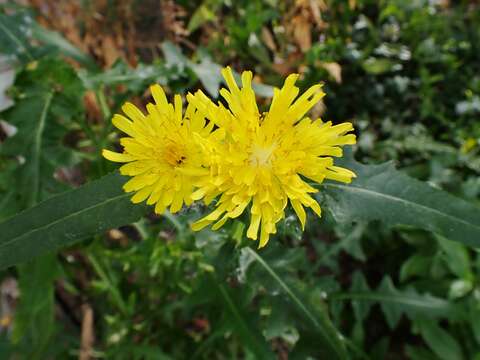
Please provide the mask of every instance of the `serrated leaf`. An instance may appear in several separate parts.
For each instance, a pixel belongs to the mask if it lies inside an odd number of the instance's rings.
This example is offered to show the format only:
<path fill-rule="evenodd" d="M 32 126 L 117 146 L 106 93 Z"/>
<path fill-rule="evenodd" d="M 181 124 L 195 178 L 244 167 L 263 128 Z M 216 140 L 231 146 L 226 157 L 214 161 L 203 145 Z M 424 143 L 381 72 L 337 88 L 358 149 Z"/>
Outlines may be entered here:
<path fill-rule="evenodd" d="M 357 178 L 350 184 L 328 183 L 322 184 L 322 191 L 326 196 L 327 204 L 337 221 L 344 222 L 366 221 L 379 220 L 390 226 L 399 225 L 406 225 L 427 230 L 444 236 L 451 240 L 457 241 L 472 246 L 480 246 L 480 209 L 475 205 L 442 191 L 432 187 L 425 183 L 410 177 L 395 169 L 391 163 L 376 165 L 363 165 L 357 162 L 350 155 L 338 163 L 356 172 Z"/>
<path fill-rule="evenodd" d="M 390 302 L 382 301 L 380 305 L 387 321 L 391 329 L 394 329 L 397 325 L 401 317 L 405 310 L 404 305 L 405 304 L 399 303 L 395 306 L 391 306 Z M 398 292 L 389 276 L 385 276 L 377 290 L 377 291 L 385 295 L 395 297 L 398 293 Z M 411 296 L 410 300 L 414 298 L 415 292 L 407 290 Z"/>
<path fill-rule="evenodd" d="M 353 292 L 332 294 L 331 299 L 338 300 L 367 301 L 372 304 L 379 303 L 390 327 L 395 328 L 402 314 L 405 314 L 413 319 L 419 316 L 430 317 L 434 318 L 451 316 L 455 311 L 451 303 L 443 299 L 427 294 L 419 294 L 414 288 L 407 288 L 401 291 L 395 287 L 389 276 L 385 276 L 377 289 L 373 291 L 357 291 Z"/>
<path fill-rule="evenodd" d="M 363 301 L 352 300 L 352 307 L 357 321 L 363 322 L 367 317 L 373 304 Z M 351 291 L 361 293 L 361 292 L 370 291 L 370 289 L 364 275 L 358 271 L 353 274 L 352 280 Z"/>
<path fill-rule="evenodd" d="M 98 180 L 71 191 L 66 192 L 51 198 L 5 221 L 0 224 L 0 268 L 4 268 L 12 265 L 17 264 L 77 242 L 112 228 L 136 221 L 144 211 L 144 207 L 140 205 L 134 205 L 129 201 L 130 194 L 123 193 L 122 186 L 127 179 L 117 173 L 113 173 Z"/>

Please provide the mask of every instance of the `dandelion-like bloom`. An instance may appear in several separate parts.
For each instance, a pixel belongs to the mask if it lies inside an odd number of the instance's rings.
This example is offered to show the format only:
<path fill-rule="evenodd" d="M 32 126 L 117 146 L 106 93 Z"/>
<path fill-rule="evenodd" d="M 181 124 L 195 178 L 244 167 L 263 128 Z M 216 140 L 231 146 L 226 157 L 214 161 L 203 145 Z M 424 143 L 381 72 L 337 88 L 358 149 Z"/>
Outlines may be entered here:
<path fill-rule="evenodd" d="M 207 124 L 203 115 L 195 110 L 192 106 L 188 106 L 183 117 L 182 112 L 182 101 L 179 95 L 174 96 L 174 105 L 168 103 L 164 92 L 159 85 L 155 85 L 150 88 L 155 104 L 147 104 L 147 116 L 131 103 L 127 103 L 121 108 L 127 117 L 117 114 L 111 119 L 114 125 L 129 136 L 120 139 L 120 143 L 123 147 L 123 154 L 103 149 L 103 156 L 107 159 L 115 162 L 128 163 L 120 167 L 120 173 L 132 177 L 124 186 L 125 192 L 135 192 L 132 198 L 132 202 L 137 203 L 147 200 L 147 204 L 155 204 L 155 212 L 161 214 L 168 208 L 173 214 L 181 209 L 184 203 L 189 206 L 192 202 L 191 194 L 194 190 L 194 184 L 199 178 L 209 173 L 205 166 L 204 158 L 198 149 L 198 145 L 195 140 L 215 136 L 212 132 L 213 123 Z"/>
<path fill-rule="evenodd" d="M 285 215 L 285 208 L 289 202 L 304 228 L 306 220 L 305 207 L 312 209 L 319 217 L 321 213 L 320 206 L 311 194 L 318 191 L 305 181 L 306 178 L 320 184 L 326 179 L 349 183 L 355 175 L 352 171 L 334 165 L 333 157 L 343 156 L 341 146 L 356 143 L 355 135 L 347 134 L 353 130 L 352 123 L 343 123 L 335 126 L 320 119 L 312 120 L 304 115 L 324 96 L 321 85 L 314 85 L 297 98 L 300 90 L 294 85 L 299 75 L 295 74 L 288 76 L 282 88 L 276 89 L 268 112 L 261 114 L 258 109 L 254 92 L 251 85 L 252 73 L 246 70 L 242 75 L 242 89 L 238 86 L 229 67 L 221 71 L 229 89 L 219 91 L 228 105 L 228 109 L 221 104 L 216 105 L 200 91 L 187 96 L 188 102 L 219 128 L 222 139 L 202 141 L 202 149 L 210 159 L 210 174 L 201 179 L 198 190 L 193 193 L 193 199 L 203 199 L 207 204 L 217 197 L 216 207 L 210 214 L 193 224 L 192 229 L 198 230 L 213 223 L 214 230 L 220 227 L 230 218 L 237 218 L 249 207 L 251 216 L 247 237 L 256 240 L 260 231 L 260 248 L 268 242 L 270 235 L 276 233 L 276 225 Z"/>

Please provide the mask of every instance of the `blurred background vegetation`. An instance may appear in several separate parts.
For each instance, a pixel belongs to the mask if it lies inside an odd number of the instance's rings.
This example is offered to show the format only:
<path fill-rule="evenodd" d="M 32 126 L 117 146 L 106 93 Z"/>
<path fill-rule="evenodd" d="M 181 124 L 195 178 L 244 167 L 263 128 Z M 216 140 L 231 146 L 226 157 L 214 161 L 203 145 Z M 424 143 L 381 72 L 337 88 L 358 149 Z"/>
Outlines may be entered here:
<path fill-rule="evenodd" d="M 148 85 L 158 81 L 171 95 L 201 88 L 216 98 L 221 84 L 219 69 L 225 65 L 254 70 L 262 105 L 289 72 L 301 73 L 301 88 L 323 81 L 327 95 L 313 114 L 334 122 L 353 121 L 357 134 L 356 159 L 372 164 L 393 160 L 403 172 L 478 204 L 480 193 L 480 2 L 463 0 L 194 0 L 29 0 L 0 2 L 0 220 L 49 197 L 111 172 L 115 168 L 100 157 L 100 148 L 119 146 L 109 120 L 127 99 L 141 105 L 149 101 Z M 314 319 L 326 317 L 326 304 L 334 326 L 340 330 L 352 359 L 480 359 L 480 257 L 478 252 L 425 231 L 342 217 L 325 208 L 323 219 L 311 219 L 303 235 L 294 219 L 288 217 L 259 259 L 248 248 L 234 249 L 242 241 L 243 223 L 236 221 L 223 231 L 192 234 L 188 225 L 199 208 L 175 216 L 148 216 L 137 223 L 109 231 L 59 253 L 0 272 L 0 357 L 20 359 L 81 358 L 142 359 L 331 358 L 321 340 L 324 330 Z"/>

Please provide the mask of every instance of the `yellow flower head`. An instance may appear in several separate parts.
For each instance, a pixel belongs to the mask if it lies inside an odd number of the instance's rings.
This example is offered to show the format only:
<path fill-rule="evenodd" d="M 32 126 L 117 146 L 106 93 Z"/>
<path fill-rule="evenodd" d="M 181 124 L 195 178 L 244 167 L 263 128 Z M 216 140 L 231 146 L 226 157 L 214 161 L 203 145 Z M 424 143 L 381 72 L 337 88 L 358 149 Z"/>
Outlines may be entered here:
<path fill-rule="evenodd" d="M 147 116 L 131 103 L 127 103 L 121 108 L 127 117 L 117 114 L 111 119 L 114 125 L 129 136 L 120 139 L 120 143 L 123 147 L 123 154 L 103 149 L 103 155 L 106 159 L 117 162 L 128 163 L 120 167 L 121 174 L 133 177 L 124 186 L 125 192 L 135 192 L 132 198 L 132 202 L 136 203 L 147 200 L 147 204 L 155 204 L 155 213 L 163 213 L 168 206 L 172 214 L 181 209 L 184 203 L 189 206 L 192 202 L 191 194 L 194 190 L 194 184 L 202 176 L 208 174 L 203 156 L 199 150 L 195 139 L 212 136 L 213 123 L 206 125 L 205 117 L 191 106 L 187 107 L 185 116 L 182 115 L 182 101 L 180 96 L 176 95 L 174 99 L 174 105 L 168 103 L 164 92 L 159 85 L 155 85 L 150 88 L 156 104 L 147 104 Z"/>
<path fill-rule="evenodd" d="M 249 238 L 256 240 L 260 231 L 260 248 L 266 244 L 271 234 L 276 233 L 276 225 L 285 215 L 285 208 L 289 202 L 304 228 L 306 220 L 305 207 L 310 208 L 320 217 L 321 211 L 320 206 L 310 194 L 318 192 L 303 179 L 320 183 L 326 178 L 348 183 L 356 176 L 352 171 L 334 165 L 333 157 L 343 156 L 341 146 L 356 143 L 355 135 L 347 134 L 353 130 L 351 122 L 333 126 L 331 122 L 324 122 L 320 119 L 312 120 L 304 115 L 324 96 L 321 85 L 315 85 L 299 96 L 299 89 L 295 85 L 298 74 L 288 76 L 282 88 L 276 89 L 268 112 L 260 113 L 257 106 L 255 95 L 251 85 L 252 73 L 246 70 L 242 75 L 242 88 L 238 86 L 229 67 L 221 71 L 229 89 L 219 91 L 229 107 L 214 104 L 200 91 L 187 96 L 188 102 L 218 127 L 216 140 L 206 139 L 201 143 L 204 153 L 209 159 L 209 175 L 201 178 L 198 184 L 198 190 L 192 195 L 195 200 L 203 198 L 207 204 L 218 197 L 214 211 L 194 224 L 191 228 L 198 230 L 212 223 L 214 230 L 222 226 L 228 219 L 240 216 L 249 207 L 251 218 L 247 234 Z"/>

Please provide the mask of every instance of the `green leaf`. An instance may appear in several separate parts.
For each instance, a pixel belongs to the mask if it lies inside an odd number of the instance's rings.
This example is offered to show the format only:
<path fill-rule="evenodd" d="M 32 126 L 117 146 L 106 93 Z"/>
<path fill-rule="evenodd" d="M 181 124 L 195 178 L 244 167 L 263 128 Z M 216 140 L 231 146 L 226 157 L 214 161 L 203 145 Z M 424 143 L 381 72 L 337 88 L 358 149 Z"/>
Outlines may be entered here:
<path fill-rule="evenodd" d="M 400 271 L 400 281 L 404 282 L 411 277 L 416 276 L 424 276 L 430 272 L 433 260 L 432 255 L 428 254 L 424 254 L 419 252 L 413 255 L 406 261 L 402 265 Z"/>
<path fill-rule="evenodd" d="M 363 322 L 367 317 L 373 304 L 364 301 L 358 300 L 352 300 L 352 307 L 357 321 Z M 368 292 L 370 289 L 363 273 L 356 271 L 353 275 L 352 280 L 351 291 L 354 293 Z"/>
<path fill-rule="evenodd" d="M 42 93 L 36 97 L 32 97 L 20 102 L 6 114 L 6 118 L 10 124 L 14 125 L 19 131 L 4 143 L 1 149 L 1 155 L 13 157 L 20 156 L 22 160 L 18 161 L 16 171 L 11 173 L 12 181 L 16 185 L 8 188 L 5 197 L 10 192 L 16 197 L 22 208 L 30 207 L 39 200 L 41 188 L 41 171 L 44 170 L 53 175 L 53 169 L 42 169 L 41 164 L 42 150 L 46 124 L 53 96 L 53 93 Z"/>
<path fill-rule="evenodd" d="M 194 63 L 190 64 L 191 69 L 200 80 L 206 91 L 212 96 L 217 97 L 219 92 L 220 84 L 222 83 L 223 79 L 221 75 L 221 66 L 213 62 L 209 56 L 203 55 L 200 63 L 196 64 Z"/>
<path fill-rule="evenodd" d="M 321 257 L 321 264 L 330 258 L 337 254 L 342 250 L 344 251 L 356 259 L 361 261 L 365 261 L 366 257 L 362 248 L 361 239 L 365 231 L 367 224 L 359 222 L 354 224 L 338 224 L 334 229 L 338 238 L 341 239 L 337 243 L 329 245 Z"/>
<path fill-rule="evenodd" d="M 318 337 L 318 341 L 321 343 L 321 347 L 325 354 L 331 359 L 346 359 L 347 355 L 344 344 L 339 333 L 330 320 L 326 310 L 318 311 L 312 310 L 310 306 L 297 291 L 287 284 L 265 260 L 256 252 L 250 248 L 245 249 L 261 266 L 271 277 L 274 282 L 278 284 L 281 289 L 285 293 L 299 313 L 313 328 Z"/>
<path fill-rule="evenodd" d="M 93 73 L 89 71 L 79 70 L 78 74 L 86 88 L 91 89 L 96 89 L 102 86 L 110 86 L 120 84 L 125 84 L 130 90 L 141 92 L 145 90 L 145 87 L 152 83 L 158 82 L 164 85 L 167 81 L 165 68 L 157 65 L 150 65 L 140 64 L 135 68 L 133 69 L 123 62 L 118 60 L 113 67 L 100 73 Z"/>
<path fill-rule="evenodd" d="M 368 221 L 379 220 L 390 226 L 397 225 L 407 225 L 431 231 L 444 236 L 449 239 L 473 246 L 480 246 L 480 208 L 470 203 L 408 176 L 399 171 L 395 170 L 391 163 L 376 165 L 363 165 L 356 162 L 351 156 L 338 162 L 355 172 L 357 177 L 351 184 L 331 183 L 325 183 L 321 185 L 323 192 L 326 196 L 328 206 L 337 221 L 342 222 Z"/>
<path fill-rule="evenodd" d="M 0 240 L 0 268 L 4 268 L 36 257 L 42 254 L 56 250 L 112 228 L 130 223 L 138 220 L 144 211 L 144 207 L 140 205 L 133 205 L 128 198 L 132 195 L 123 192 L 122 185 L 128 180 L 117 173 L 113 173 L 98 180 L 71 191 L 66 192 L 51 198 L 5 221 L 0 224 L 0 232 L 2 236 Z"/>
<path fill-rule="evenodd" d="M 209 56 L 205 52 L 199 51 L 199 55 L 202 60 L 198 64 L 190 60 L 184 55 L 179 47 L 169 41 L 165 41 L 161 47 L 165 57 L 166 66 L 170 68 L 175 68 L 180 71 L 187 69 L 191 70 L 198 78 L 208 93 L 214 97 L 218 96 L 220 85 L 224 82 L 220 72 L 223 67 L 218 64 L 213 62 Z M 273 87 L 263 84 L 252 82 L 252 86 L 258 96 L 271 97 L 273 94 Z M 241 77 L 238 73 L 234 72 L 234 76 L 237 82 L 241 82 Z"/>
<path fill-rule="evenodd" d="M 13 341 L 28 344 L 29 354 L 28 358 L 35 359 L 40 359 L 45 358 L 45 353 L 48 344 L 54 334 L 54 281 L 57 277 L 59 273 L 58 262 L 54 256 L 51 255 L 38 258 L 33 261 L 18 267 L 19 279 L 19 286 L 21 294 L 19 303 L 15 313 L 14 326 L 12 335 Z"/>
<path fill-rule="evenodd" d="M 395 67 L 396 63 L 391 60 L 383 58 L 368 58 L 362 65 L 364 70 L 368 73 L 370 74 L 377 75 L 393 70 Z"/>
<path fill-rule="evenodd" d="M 470 256 L 467 249 L 464 245 L 446 239 L 440 236 L 436 236 L 438 243 L 444 254 L 445 258 L 445 264 L 449 267 L 453 274 L 460 278 L 467 279 L 472 279 L 473 275 L 471 265 Z"/>
<path fill-rule="evenodd" d="M 9 15 L 0 14 L 0 42 L 2 45 L 2 54 L 11 55 L 23 63 L 30 62 L 50 53 L 55 50 L 66 56 L 71 58 L 92 69 L 96 68 L 94 61 L 87 55 L 81 51 L 58 33 L 44 28 L 37 24 L 28 11 L 19 11 Z M 32 39 L 39 41 L 40 45 L 33 46 L 31 42 Z"/>
<path fill-rule="evenodd" d="M 191 17 L 187 27 L 188 32 L 193 32 L 207 22 L 212 21 L 216 19 L 215 13 L 221 5 L 223 3 L 220 1 L 213 1 L 206 0 L 197 8 Z"/>
<path fill-rule="evenodd" d="M 225 308 L 230 316 L 234 331 L 238 334 L 244 345 L 255 354 L 256 358 L 261 359 L 273 359 L 274 357 L 262 334 L 258 330 L 258 328 L 254 327 L 249 324 L 249 318 L 247 313 L 236 304 L 229 291 L 225 285 L 219 284 L 219 280 L 213 279 L 215 285 Z"/>
<path fill-rule="evenodd" d="M 41 200 L 60 190 L 65 190 L 66 186 L 57 181 L 54 176 L 56 169 L 61 166 L 72 166 L 77 160 L 74 150 L 64 145 L 64 139 L 67 133 L 72 127 L 72 118 L 82 113 L 81 99 L 78 95 L 84 93 L 80 80 L 71 67 L 64 62 L 59 60 L 46 58 L 37 62 L 33 70 L 24 70 L 17 77 L 15 86 L 22 94 L 16 105 L 1 115 L 8 123 L 16 127 L 17 131 L 14 136 L 7 138 L 0 148 L 0 154 L 16 162 L 16 169 L 10 173 L 11 181 L 16 185 L 8 187 L 4 196 L 9 196 L 8 192 L 12 193 L 18 203 L 24 208 L 31 206 Z"/>
<path fill-rule="evenodd" d="M 433 351 L 440 359 L 447 360 L 462 360 L 463 358 L 461 348 L 456 339 L 445 330 L 440 327 L 436 322 L 422 319 L 416 322 L 419 327 L 420 332 L 425 341 Z"/>
<path fill-rule="evenodd" d="M 35 59 L 32 48 L 29 42 L 28 35 L 29 25 L 31 20 L 30 16 L 25 12 L 21 12 L 8 16 L 0 13 L 0 44 L 2 44 L 1 52 L 6 55 L 10 55 L 22 61 L 27 62 Z"/>
<path fill-rule="evenodd" d="M 406 345 L 405 350 L 405 352 L 409 359 L 414 360 L 438 360 L 438 359 L 433 353 L 426 349 L 425 348 L 417 347 Z"/>
<path fill-rule="evenodd" d="M 59 34 L 59 33 L 46 29 L 40 26 L 36 23 L 33 23 L 32 30 L 32 37 L 38 40 L 44 44 L 52 46 L 56 48 L 60 53 L 77 61 L 84 65 L 93 69 L 97 66 L 92 59 Z"/>
<path fill-rule="evenodd" d="M 447 317 L 453 314 L 454 309 L 451 303 L 443 299 L 426 294 L 418 294 L 416 290 L 412 288 L 407 288 L 403 290 L 396 289 L 392 281 L 389 276 L 385 276 L 380 285 L 376 291 L 352 291 L 348 293 L 339 293 L 330 295 L 332 300 L 351 300 L 356 302 L 363 301 L 371 303 L 379 303 L 390 327 L 395 328 L 402 314 L 405 314 L 414 319 L 418 316 L 441 317 Z M 361 286 L 365 287 L 365 283 Z"/>
<path fill-rule="evenodd" d="M 164 55 L 167 67 L 176 67 L 181 71 L 190 64 L 190 60 L 182 53 L 181 48 L 169 41 L 162 42 L 161 48 Z"/>

